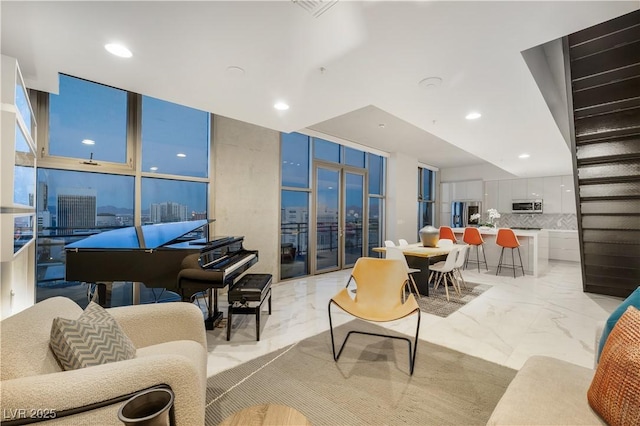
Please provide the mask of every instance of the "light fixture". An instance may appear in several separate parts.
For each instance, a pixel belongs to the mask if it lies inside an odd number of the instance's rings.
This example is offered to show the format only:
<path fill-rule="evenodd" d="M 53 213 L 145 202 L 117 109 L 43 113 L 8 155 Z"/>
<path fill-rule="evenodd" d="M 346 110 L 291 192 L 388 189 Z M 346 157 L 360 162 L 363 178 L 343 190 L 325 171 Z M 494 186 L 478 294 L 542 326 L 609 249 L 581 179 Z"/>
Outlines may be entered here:
<path fill-rule="evenodd" d="M 126 47 L 120 44 L 114 43 L 109 43 L 104 46 L 107 51 L 112 54 L 116 56 L 124 58 L 128 58 L 132 57 L 132 52 Z"/>
<path fill-rule="evenodd" d="M 524 154 L 520 154 L 519 157 L 521 159 L 526 159 L 530 157 L 531 156 L 527 153 L 522 153 Z"/>
<path fill-rule="evenodd" d="M 177 156 L 177 157 L 184 158 L 186 157 L 186 154 L 182 153 L 178 153 Z"/>
<path fill-rule="evenodd" d="M 470 112 L 464 117 L 468 120 L 473 120 L 477 119 L 481 117 L 481 114 L 478 112 Z"/>
<path fill-rule="evenodd" d="M 379 126 L 377 127 L 381 128 L 385 128 L 387 126 L 383 123 L 381 123 L 377 125 Z"/>
<path fill-rule="evenodd" d="M 150 167 L 150 171 L 157 171 L 158 169 L 159 168 L 155 166 L 151 166 L 153 167 Z"/>
<path fill-rule="evenodd" d="M 283 102 L 278 102 L 274 104 L 274 108 L 281 111 L 287 110 L 289 109 L 289 105 Z"/>
<path fill-rule="evenodd" d="M 83 139 L 82 142 L 82 144 L 89 145 L 95 145 L 95 141 L 90 139 Z"/>
<path fill-rule="evenodd" d="M 428 77 L 421 80 L 418 83 L 419 86 L 424 89 L 431 89 L 441 85 L 442 81 L 442 78 L 433 76 L 435 77 Z"/>

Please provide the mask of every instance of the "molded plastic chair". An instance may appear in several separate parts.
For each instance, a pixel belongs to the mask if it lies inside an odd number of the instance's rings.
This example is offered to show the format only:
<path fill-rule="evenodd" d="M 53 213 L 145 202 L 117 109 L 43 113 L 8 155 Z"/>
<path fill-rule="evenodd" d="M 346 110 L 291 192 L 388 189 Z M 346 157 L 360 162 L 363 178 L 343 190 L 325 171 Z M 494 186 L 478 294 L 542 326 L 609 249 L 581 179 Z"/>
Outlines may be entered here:
<path fill-rule="evenodd" d="M 362 334 L 393 338 L 407 341 L 409 348 L 409 356 L 410 374 L 413 374 L 417 349 L 417 344 L 420 322 L 420 309 L 414 296 L 409 294 L 404 304 L 401 299 L 407 279 L 407 270 L 400 260 L 363 257 L 357 260 L 352 272 L 352 277 L 356 280 L 358 288 L 354 299 L 351 298 L 348 289 L 343 289 L 329 301 L 328 309 L 332 346 L 334 361 L 337 362 L 351 334 Z M 417 313 L 417 321 L 415 338 L 413 344 L 409 338 L 393 335 L 386 335 L 350 330 L 336 355 L 331 313 L 331 304 L 336 305 L 348 314 L 366 321 L 381 322 L 394 321 Z"/>
<path fill-rule="evenodd" d="M 468 251 L 470 247 L 469 245 L 464 245 L 459 248 L 458 255 L 456 259 L 454 268 L 453 272 L 455 277 L 461 282 L 465 288 L 467 288 L 461 270 L 464 265 Z"/>
<path fill-rule="evenodd" d="M 464 231 L 463 236 L 463 240 L 465 243 L 476 247 L 476 261 L 470 260 L 478 264 L 478 272 L 480 272 L 480 264 L 484 262 L 486 270 L 488 271 L 485 252 L 483 247 L 484 241 L 478 229 L 471 227 L 467 227 Z M 479 248 L 482 247 L 484 261 L 479 261 Z M 466 258 L 465 267 L 466 268 L 470 259 L 469 253 Z"/>
<path fill-rule="evenodd" d="M 429 269 L 439 275 L 434 286 L 434 292 L 440 284 L 440 282 L 444 280 L 443 285 L 444 285 L 447 301 L 449 301 L 449 295 L 447 283 L 447 279 L 451 283 L 455 291 L 460 295 L 460 290 L 457 286 L 457 281 L 453 275 L 456 260 L 458 255 L 459 249 L 458 247 L 454 247 L 449 253 L 445 261 L 430 266 Z"/>
<path fill-rule="evenodd" d="M 442 239 L 448 239 L 454 242 L 455 243 L 457 243 L 457 239 L 452 229 L 452 228 L 445 226 L 441 226 L 439 229 L 439 238 Z"/>
<path fill-rule="evenodd" d="M 410 268 L 405 257 L 403 252 L 397 247 L 388 247 L 386 250 L 386 258 L 400 260 L 406 268 L 408 277 L 407 284 L 410 279 L 416 297 L 419 298 L 420 296 L 417 286 L 411 274 L 421 272 L 421 270 L 414 268 Z M 408 289 L 411 291 L 411 288 Z"/>
<path fill-rule="evenodd" d="M 385 240 L 385 247 L 396 247 L 395 243 L 393 241 L 389 240 Z"/>
<path fill-rule="evenodd" d="M 454 243 L 454 242 L 449 239 L 440 239 L 439 241 L 438 239 L 437 247 L 440 248 L 448 248 L 453 247 Z"/>
<path fill-rule="evenodd" d="M 397 244 L 401 247 L 407 246 L 410 244 L 406 241 L 408 240 L 403 239 L 399 239 L 399 244 Z"/>
<path fill-rule="evenodd" d="M 524 277 L 525 273 L 519 248 L 520 244 L 513 230 L 509 228 L 500 228 L 497 233 L 496 240 L 496 244 L 502 247 L 502 248 L 498 265 L 496 275 L 498 275 L 502 267 L 513 269 L 513 276 L 516 277 L 516 266 L 513 252 L 516 248 L 519 254 L 520 266 Z M 505 248 L 511 248 L 512 264 L 508 265 L 503 264 L 503 256 Z"/>

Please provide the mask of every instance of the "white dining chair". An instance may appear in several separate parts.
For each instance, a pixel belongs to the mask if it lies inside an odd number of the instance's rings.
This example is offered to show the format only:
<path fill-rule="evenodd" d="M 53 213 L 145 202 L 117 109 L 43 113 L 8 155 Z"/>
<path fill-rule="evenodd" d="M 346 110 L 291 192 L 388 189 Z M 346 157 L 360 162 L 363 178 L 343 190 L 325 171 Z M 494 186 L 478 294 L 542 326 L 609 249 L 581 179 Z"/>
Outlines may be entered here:
<path fill-rule="evenodd" d="M 463 276 L 461 270 L 463 269 L 467 254 L 470 247 L 469 245 L 464 245 L 459 248 L 457 257 L 456 259 L 453 273 L 455 278 L 459 280 L 466 289 L 466 284 Z"/>
<path fill-rule="evenodd" d="M 443 262 L 438 262 L 437 264 L 429 266 L 430 270 L 438 275 L 437 279 L 434 285 L 434 291 L 436 290 L 442 280 L 444 286 L 447 300 L 448 301 L 450 300 L 449 295 L 447 281 L 449 281 L 458 295 L 461 295 L 460 289 L 457 285 L 457 281 L 453 275 L 453 272 L 459 249 L 460 248 L 454 247 L 448 254 L 446 260 Z"/>
<path fill-rule="evenodd" d="M 410 268 L 408 264 L 405 256 L 403 252 L 397 247 L 387 247 L 386 252 L 386 259 L 394 259 L 401 260 L 403 264 L 407 271 L 408 279 L 411 283 L 413 287 L 413 291 L 415 292 L 415 297 L 420 299 L 420 294 L 417 287 L 416 283 L 411 274 L 421 272 L 421 270 L 414 268 Z M 410 292 L 412 287 L 409 287 Z"/>
<path fill-rule="evenodd" d="M 448 239 L 439 239 L 437 243 L 437 247 L 440 248 L 448 248 L 453 247 L 454 243 L 452 240 Z"/>
<path fill-rule="evenodd" d="M 408 241 L 405 239 L 399 239 L 399 243 L 398 246 L 400 247 L 404 247 L 409 245 Z"/>
<path fill-rule="evenodd" d="M 385 247 L 396 247 L 395 243 L 393 241 L 389 240 L 385 240 Z"/>

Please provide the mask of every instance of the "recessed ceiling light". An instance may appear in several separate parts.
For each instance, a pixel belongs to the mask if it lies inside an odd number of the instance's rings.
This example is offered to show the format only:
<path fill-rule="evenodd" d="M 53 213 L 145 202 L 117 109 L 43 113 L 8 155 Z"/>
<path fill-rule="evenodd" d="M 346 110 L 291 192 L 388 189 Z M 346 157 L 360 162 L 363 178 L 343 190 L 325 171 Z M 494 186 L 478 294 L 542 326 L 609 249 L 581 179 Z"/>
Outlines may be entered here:
<path fill-rule="evenodd" d="M 520 154 L 519 157 L 521 159 L 526 159 L 530 157 L 531 156 L 527 153 L 522 153 L 524 154 Z"/>
<path fill-rule="evenodd" d="M 153 171 L 157 171 L 158 169 L 158 167 L 154 166 L 150 167 L 150 170 Z"/>
<path fill-rule="evenodd" d="M 177 157 L 184 158 L 186 157 L 186 154 L 182 153 L 178 153 L 177 156 Z"/>
<path fill-rule="evenodd" d="M 119 57 L 128 58 L 132 57 L 132 53 L 129 49 L 122 45 L 115 43 L 109 43 L 104 46 L 107 51 L 114 55 Z"/>
<path fill-rule="evenodd" d="M 438 77 L 428 77 L 419 81 L 418 84 L 421 88 L 425 89 L 429 89 L 434 88 L 438 86 L 442 83 L 442 78 Z"/>
<path fill-rule="evenodd" d="M 82 139 L 82 144 L 89 145 L 95 145 L 95 141 L 94 141 L 90 139 L 84 139 L 83 141 Z"/>
<path fill-rule="evenodd" d="M 244 75 L 245 71 L 244 69 L 238 66 L 228 66 L 226 70 L 228 74 L 238 76 Z"/>
<path fill-rule="evenodd" d="M 274 104 L 274 108 L 278 110 L 284 111 L 289 109 L 289 105 L 283 102 L 278 102 Z"/>
<path fill-rule="evenodd" d="M 472 112 L 468 114 L 464 117 L 468 120 L 473 120 L 477 119 L 481 117 L 481 114 L 477 112 Z"/>

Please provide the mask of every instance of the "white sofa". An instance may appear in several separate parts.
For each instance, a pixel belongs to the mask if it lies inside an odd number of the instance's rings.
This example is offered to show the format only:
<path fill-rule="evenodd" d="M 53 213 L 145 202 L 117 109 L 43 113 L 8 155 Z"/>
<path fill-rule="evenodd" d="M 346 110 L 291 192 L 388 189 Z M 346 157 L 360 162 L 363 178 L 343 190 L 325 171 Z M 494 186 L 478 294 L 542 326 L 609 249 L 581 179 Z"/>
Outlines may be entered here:
<path fill-rule="evenodd" d="M 493 411 L 487 425 L 607 425 L 590 406 L 587 400 L 587 393 L 596 369 L 587 368 L 573 364 L 569 362 L 546 356 L 531 356 L 520 369 Z M 602 322 L 595 330 L 595 348 L 598 348 L 604 325 Z M 598 366 L 595 360 L 594 368 Z"/>
<path fill-rule="evenodd" d="M 79 424 L 121 425 L 117 417 L 117 412 L 123 401 L 139 391 L 160 385 L 167 385 L 175 392 L 174 412 L 177 425 L 204 425 L 207 353 L 206 336 L 202 314 L 196 306 L 181 302 L 120 307 L 107 309 L 136 347 L 136 357 L 132 359 L 69 371 L 62 370 L 49 346 L 51 326 L 55 317 L 77 319 L 83 311 L 74 301 L 61 297 L 54 297 L 38 303 L 17 314 L 3 320 L 0 324 L 0 351 L 1 373 L 0 390 L 3 421 L 16 420 L 35 420 L 39 417 L 56 415 L 57 419 L 48 421 L 46 425 L 65 424 Z"/>

